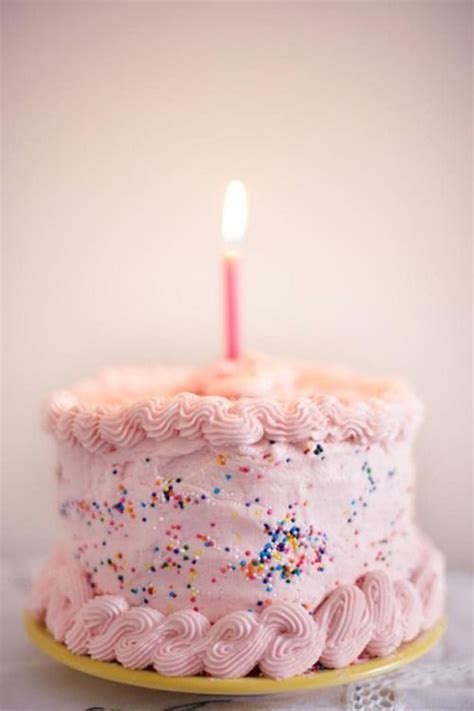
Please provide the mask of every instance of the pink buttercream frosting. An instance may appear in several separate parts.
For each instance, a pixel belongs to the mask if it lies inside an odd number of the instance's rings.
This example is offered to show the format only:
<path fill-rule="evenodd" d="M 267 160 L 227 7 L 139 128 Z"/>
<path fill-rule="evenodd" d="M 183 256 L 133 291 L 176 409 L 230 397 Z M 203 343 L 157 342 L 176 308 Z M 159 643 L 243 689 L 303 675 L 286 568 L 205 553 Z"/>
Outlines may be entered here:
<path fill-rule="evenodd" d="M 385 656 L 391 653 L 401 644 L 403 636 L 403 629 L 400 616 L 400 610 L 397 604 L 397 598 L 390 580 L 381 570 L 367 574 L 363 579 L 362 588 L 368 605 L 370 618 L 374 625 L 370 642 L 366 648 L 369 654 L 376 656 Z"/>
<path fill-rule="evenodd" d="M 302 606 L 295 604 L 280 604 L 271 605 L 260 615 L 259 622 L 266 629 L 268 640 L 264 651 L 258 661 L 261 671 L 267 676 L 275 678 L 291 677 L 299 673 L 303 670 L 310 669 L 321 656 L 325 641 L 325 629 L 321 626 L 315 625 L 313 619 Z"/>
<path fill-rule="evenodd" d="M 154 650 L 153 659 L 153 664 L 156 670 L 167 676 L 179 676 L 196 675 L 203 671 L 203 652 L 211 625 L 206 617 L 199 613 L 191 610 L 183 610 L 170 614 L 161 626 L 158 640 Z"/>
<path fill-rule="evenodd" d="M 58 495 L 62 526 L 61 546 L 35 584 L 30 609 L 69 650 L 103 661 L 115 660 L 132 669 L 152 668 L 167 676 L 206 674 L 223 678 L 244 676 L 258 667 L 267 677 L 282 678 L 305 672 L 317 664 L 337 668 L 353 663 L 363 655 L 385 656 L 435 623 L 444 605 L 443 559 L 415 526 L 412 439 L 422 411 L 418 399 L 400 381 L 363 377 L 337 368 L 318 368 L 249 354 L 238 361 L 219 361 L 201 368 L 162 368 L 110 369 L 50 398 L 45 415 L 46 426 L 56 439 L 58 451 Z"/>
<path fill-rule="evenodd" d="M 421 562 L 422 543 L 413 521 L 413 471 L 410 446 L 405 442 L 393 442 L 389 449 L 377 443 L 366 447 L 348 442 L 322 443 L 311 440 L 295 444 L 265 441 L 236 448 L 213 448 L 204 442 L 175 438 L 167 443 L 139 445 L 107 453 L 92 453 L 79 445 L 61 445 L 58 487 L 62 527 L 62 554 L 66 560 L 78 560 L 87 574 L 93 594 L 122 594 L 130 605 L 146 604 L 165 614 L 190 608 L 203 613 L 213 622 L 231 611 L 250 610 L 257 612 L 269 601 L 297 602 L 314 608 L 334 587 L 352 583 L 369 570 L 386 570 L 394 580 L 408 579 Z"/>
<path fill-rule="evenodd" d="M 384 656 L 395 650 L 404 638 L 412 638 L 430 622 L 433 615 L 437 620 L 442 612 L 442 598 L 438 591 L 442 585 L 442 572 L 438 565 L 437 553 L 430 549 L 427 553 L 424 566 L 414 573 L 414 580 L 429 576 L 430 586 L 421 592 L 408 580 L 391 581 L 388 575 L 382 571 L 369 572 L 355 585 L 341 586 L 332 591 L 312 614 L 297 603 L 274 603 L 258 615 L 245 611 L 232 612 L 217 620 L 213 625 L 199 612 L 184 610 L 166 616 L 145 606 L 130 608 L 122 596 L 102 595 L 84 602 L 65 622 L 63 600 L 64 588 L 70 589 L 86 578 L 79 565 L 66 564 L 59 568 L 54 583 L 45 571 L 42 577 L 43 584 L 51 588 L 47 607 L 41 616 L 58 641 L 64 641 L 70 650 L 79 654 L 88 654 L 101 661 L 116 660 L 133 670 L 153 666 L 157 671 L 168 676 L 195 675 L 203 671 L 217 678 L 243 677 L 258 666 L 265 675 L 277 679 L 296 675 L 312 669 L 318 662 L 329 668 L 343 667 L 357 660 L 361 655 Z"/>
<path fill-rule="evenodd" d="M 360 656 L 372 637 L 374 622 L 370 615 L 366 599 L 361 590 L 353 585 L 346 585 L 338 588 L 329 596 L 317 611 L 316 620 L 325 632 L 325 642 L 321 656 L 322 663 L 329 668 L 345 667 Z"/>
<path fill-rule="evenodd" d="M 70 390 L 55 393 L 48 402 L 45 415 L 45 427 L 61 442 L 79 444 L 91 452 L 130 447 L 149 440 L 160 443 L 176 435 L 194 440 L 201 438 L 215 446 L 251 445 L 265 437 L 285 442 L 293 442 L 311 438 L 319 441 L 388 442 L 413 433 L 420 418 L 421 404 L 403 383 L 395 380 L 362 377 L 344 370 L 312 368 L 304 364 L 289 364 L 258 356 L 247 356 L 239 361 L 220 361 L 202 369 L 126 368 L 105 371 L 98 378 L 84 380 Z"/>
<path fill-rule="evenodd" d="M 423 615 L 423 610 L 421 597 L 412 582 L 407 580 L 397 580 L 394 584 L 394 588 L 401 620 L 402 633 L 404 643 L 414 639 L 418 633 L 419 629 L 419 622 Z M 440 605 L 438 600 L 438 607 L 437 614 L 439 614 Z"/>
<path fill-rule="evenodd" d="M 77 654 L 84 654 L 89 651 L 89 645 L 92 639 L 97 636 L 102 634 L 110 625 L 113 621 L 129 609 L 127 601 L 123 597 L 108 595 L 104 595 L 90 600 L 80 608 L 74 620 L 74 624 L 68 629 L 65 635 L 65 640 L 67 645 L 70 650 Z"/>
<path fill-rule="evenodd" d="M 217 621 L 210 631 L 204 654 L 204 669 L 214 677 L 239 677 L 246 676 L 257 664 L 267 645 L 268 639 L 268 631 L 252 613 L 246 611 L 230 612 Z"/>

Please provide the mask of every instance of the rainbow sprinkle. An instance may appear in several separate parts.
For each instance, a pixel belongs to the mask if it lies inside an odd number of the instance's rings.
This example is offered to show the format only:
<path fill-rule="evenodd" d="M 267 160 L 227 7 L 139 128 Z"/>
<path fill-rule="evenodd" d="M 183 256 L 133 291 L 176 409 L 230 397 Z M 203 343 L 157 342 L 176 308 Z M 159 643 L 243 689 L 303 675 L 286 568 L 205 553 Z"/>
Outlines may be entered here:
<path fill-rule="evenodd" d="M 304 573 L 305 569 L 310 566 L 316 566 L 319 572 L 323 572 L 325 568 L 324 563 L 327 547 L 327 536 L 324 532 L 315 530 L 312 525 L 305 529 L 298 525 L 294 512 L 288 512 L 284 518 L 276 522 L 273 526 L 269 523 L 263 523 L 263 530 L 269 539 L 254 556 L 250 550 L 245 551 L 245 557 L 240 560 L 240 570 L 251 580 L 260 579 L 265 588 L 266 592 L 272 592 L 275 579 L 284 580 L 286 584 L 290 584 Z"/>

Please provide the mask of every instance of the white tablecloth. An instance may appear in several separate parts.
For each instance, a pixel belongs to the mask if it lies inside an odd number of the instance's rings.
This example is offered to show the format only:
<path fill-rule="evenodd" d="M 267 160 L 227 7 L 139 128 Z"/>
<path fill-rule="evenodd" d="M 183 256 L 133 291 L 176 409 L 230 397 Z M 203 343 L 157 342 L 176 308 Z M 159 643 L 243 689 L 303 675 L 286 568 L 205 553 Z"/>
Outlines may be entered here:
<path fill-rule="evenodd" d="M 280 696 L 252 697 L 214 697 L 172 693 L 141 689 L 96 679 L 64 667 L 46 657 L 29 643 L 22 628 L 21 615 L 31 576 L 37 569 L 36 561 L 7 562 L 2 565 L 2 608 L 1 612 L 2 664 L 1 711 L 192 711 L 204 708 L 208 711 L 294 711 L 383 711 L 474 711 L 474 701 L 472 664 L 474 653 L 473 624 L 473 578 L 467 574 L 451 573 L 448 582 L 448 629 L 443 641 L 424 658 L 400 671 L 366 682 L 351 686 Z"/>

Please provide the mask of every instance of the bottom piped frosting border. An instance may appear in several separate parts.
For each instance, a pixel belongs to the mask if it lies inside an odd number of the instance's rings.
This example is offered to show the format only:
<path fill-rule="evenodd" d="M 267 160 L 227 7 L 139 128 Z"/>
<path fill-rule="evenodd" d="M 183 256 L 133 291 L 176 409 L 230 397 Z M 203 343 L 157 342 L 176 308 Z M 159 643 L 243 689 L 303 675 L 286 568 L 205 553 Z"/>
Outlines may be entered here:
<path fill-rule="evenodd" d="M 30 608 L 36 619 L 43 622 L 56 640 L 63 643 L 74 654 L 89 655 L 97 661 L 116 661 L 130 669 L 153 668 L 164 676 L 191 676 L 203 673 L 218 678 L 242 678 L 257 668 L 266 676 L 275 679 L 289 678 L 317 668 L 341 668 L 367 657 L 384 657 L 392 653 L 403 643 L 415 639 L 421 631 L 432 628 L 442 613 L 444 602 L 444 574 L 442 557 L 434 549 L 410 580 L 391 580 L 384 571 L 369 571 L 355 584 L 336 587 L 312 613 L 298 603 L 275 602 L 260 613 L 241 611 L 228 613 L 213 624 L 201 613 L 190 610 L 177 611 L 167 616 L 147 606 L 130 607 L 123 595 L 102 595 L 94 597 L 83 570 L 76 562 L 52 561 L 39 578 L 33 590 Z"/>

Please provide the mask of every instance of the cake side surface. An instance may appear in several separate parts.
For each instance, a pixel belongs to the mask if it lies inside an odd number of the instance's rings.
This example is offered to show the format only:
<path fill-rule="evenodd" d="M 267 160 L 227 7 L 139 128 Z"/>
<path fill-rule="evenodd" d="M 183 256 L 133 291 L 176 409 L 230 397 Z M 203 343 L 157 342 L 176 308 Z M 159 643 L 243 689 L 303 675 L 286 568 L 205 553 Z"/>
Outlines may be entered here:
<path fill-rule="evenodd" d="M 63 522 L 62 547 L 82 565 L 96 594 L 122 594 L 131 605 L 146 604 L 166 614 L 186 607 L 204 613 L 212 622 L 228 612 L 244 609 L 257 610 L 275 601 L 299 602 L 312 611 L 335 586 L 353 582 L 367 571 L 384 570 L 394 577 L 409 578 L 420 562 L 421 548 L 413 519 L 413 469 L 409 444 L 396 442 L 388 450 L 380 445 L 322 444 L 309 440 L 294 445 L 264 441 L 256 445 L 214 449 L 206 443 L 172 440 L 166 445 L 142 444 L 109 453 L 91 453 L 80 446 L 61 445 L 58 484 L 60 511 Z"/>

